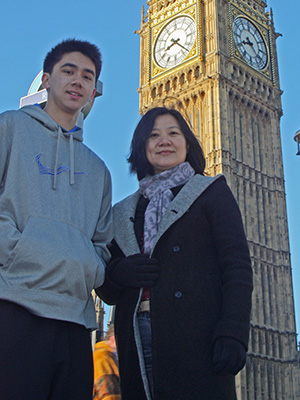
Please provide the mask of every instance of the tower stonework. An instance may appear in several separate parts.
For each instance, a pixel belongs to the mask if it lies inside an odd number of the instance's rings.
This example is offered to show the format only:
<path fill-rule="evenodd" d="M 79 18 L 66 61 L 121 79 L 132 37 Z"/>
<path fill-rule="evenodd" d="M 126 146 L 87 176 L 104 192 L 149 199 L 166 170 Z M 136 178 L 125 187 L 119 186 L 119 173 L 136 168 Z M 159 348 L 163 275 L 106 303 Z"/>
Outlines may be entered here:
<path fill-rule="evenodd" d="M 296 330 L 286 205 L 280 132 L 280 120 L 282 115 L 281 98 L 276 45 L 277 34 L 274 27 L 272 10 L 268 13 L 266 1 L 259 0 L 147 0 L 147 11 L 142 9 L 141 26 L 138 32 L 140 39 L 140 63 L 139 110 L 142 115 L 150 108 L 163 105 L 176 107 L 188 118 L 201 142 L 206 158 L 208 175 L 224 174 L 237 200 L 242 213 L 253 265 L 254 287 L 249 348 L 246 366 L 236 378 L 238 400 L 254 399 L 275 400 L 300 399 L 300 372 Z"/>

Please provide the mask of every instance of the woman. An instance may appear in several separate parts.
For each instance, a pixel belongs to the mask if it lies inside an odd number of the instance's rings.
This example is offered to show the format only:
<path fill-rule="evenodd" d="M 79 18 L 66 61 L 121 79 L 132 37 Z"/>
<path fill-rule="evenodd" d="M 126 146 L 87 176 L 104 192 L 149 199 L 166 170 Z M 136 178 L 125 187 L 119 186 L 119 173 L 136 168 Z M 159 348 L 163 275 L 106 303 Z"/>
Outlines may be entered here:
<path fill-rule="evenodd" d="M 252 285 L 251 263 L 239 209 L 223 176 L 209 177 L 204 176 L 205 161 L 200 145 L 180 113 L 173 109 L 155 108 L 147 112 L 140 121 L 133 135 L 129 160 L 131 171 L 137 174 L 139 181 L 139 190 L 114 206 L 115 237 L 111 247 L 112 259 L 107 269 L 105 284 L 96 292 L 109 304 L 116 304 L 115 326 L 119 360 L 122 400 L 183 400 L 236 399 L 234 376 L 244 366 L 248 340 Z"/>

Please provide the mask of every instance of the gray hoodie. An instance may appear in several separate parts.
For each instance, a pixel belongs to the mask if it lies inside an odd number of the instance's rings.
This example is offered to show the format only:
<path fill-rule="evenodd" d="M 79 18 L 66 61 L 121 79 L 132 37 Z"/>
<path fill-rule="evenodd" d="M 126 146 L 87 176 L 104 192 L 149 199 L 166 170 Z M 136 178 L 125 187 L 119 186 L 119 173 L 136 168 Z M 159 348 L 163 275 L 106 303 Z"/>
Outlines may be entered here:
<path fill-rule="evenodd" d="M 45 112 L 39 106 L 27 106 L 17 111 L 9 111 L 0 115 L 0 299 L 11 301 L 20 304 L 35 314 L 43 317 L 74 322 L 91 329 L 97 328 L 94 304 L 91 294 L 92 289 L 99 287 L 103 283 L 105 264 L 109 258 L 109 253 L 106 247 L 112 236 L 111 212 L 111 180 L 109 172 L 102 160 L 82 143 L 82 129 L 71 132 L 63 132 L 60 126 Z"/>

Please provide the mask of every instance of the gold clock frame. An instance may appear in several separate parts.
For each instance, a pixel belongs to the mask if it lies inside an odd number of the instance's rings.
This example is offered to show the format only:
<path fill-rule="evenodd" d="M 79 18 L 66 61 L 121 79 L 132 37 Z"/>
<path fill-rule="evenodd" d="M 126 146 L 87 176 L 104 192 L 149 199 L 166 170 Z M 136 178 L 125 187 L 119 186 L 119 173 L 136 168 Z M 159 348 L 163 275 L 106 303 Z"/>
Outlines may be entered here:
<path fill-rule="evenodd" d="M 230 49 L 231 59 L 246 68 L 257 74 L 261 75 L 269 80 L 273 81 L 274 77 L 273 70 L 273 61 L 272 46 L 270 38 L 270 27 L 267 21 L 267 19 L 264 21 L 260 19 L 256 18 L 255 19 L 256 15 L 252 13 L 247 13 L 247 9 L 241 9 L 231 3 L 229 5 L 229 25 Z M 247 62 L 240 53 L 236 45 L 234 38 L 233 25 L 236 18 L 243 18 L 248 20 L 254 25 L 261 35 L 266 47 L 267 53 L 267 63 L 265 67 L 260 70 L 255 68 L 248 63 Z"/>
<path fill-rule="evenodd" d="M 199 0 L 189 0 L 180 7 L 174 7 L 173 9 L 166 11 L 157 18 L 151 21 L 150 26 L 150 79 L 152 80 L 164 74 L 175 71 L 202 54 L 202 33 L 200 28 L 201 14 L 200 16 L 201 10 Z M 182 16 L 186 16 L 192 18 L 196 25 L 196 38 L 193 46 L 187 56 L 176 66 L 169 68 L 163 68 L 156 63 L 154 52 L 156 42 L 160 34 L 165 27 L 167 25 L 173 20 Z"/>

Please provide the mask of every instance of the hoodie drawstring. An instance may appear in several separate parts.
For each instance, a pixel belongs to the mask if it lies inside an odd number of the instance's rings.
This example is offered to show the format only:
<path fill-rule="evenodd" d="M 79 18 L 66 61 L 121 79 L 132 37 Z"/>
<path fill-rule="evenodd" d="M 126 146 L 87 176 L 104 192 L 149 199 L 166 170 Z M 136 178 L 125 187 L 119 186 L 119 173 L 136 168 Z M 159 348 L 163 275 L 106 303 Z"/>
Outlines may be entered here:
<path fill-rule="evenodd" d="M 74 144 L 73 135 L 74 134 L 70 133 L 70 185 L 74 185 L 75 181 L 74 177 L 75 173 L 74 160 Z"/>
<path fill-rule="evenodd" d="M 56 150 L 55 162 L 54 167 L 54 171 L 53 186 L 53 190 L 56 190 L 57 177 L 58 161 L 59 149 L 62 132 L 61 127 L 59 127 L 58 134 Z"/>
<path fill-rule="evenodd" d="M 75 166 L 74 157 L 75 159 L 74 152 L 74 142 L 73 133 L 69 131 L 69 135 L 70 167 L 69 175 L 70 177 L 70 185 L 74 185 L 75 183 Z M 56 190 L 57 182 L 58 168 L 59 150 L 61 138 L 63 133 L 61 127 L 59 127 L 58 134 L 56 150 L 54 169 L 53 178 L 53 190 Z"/>

